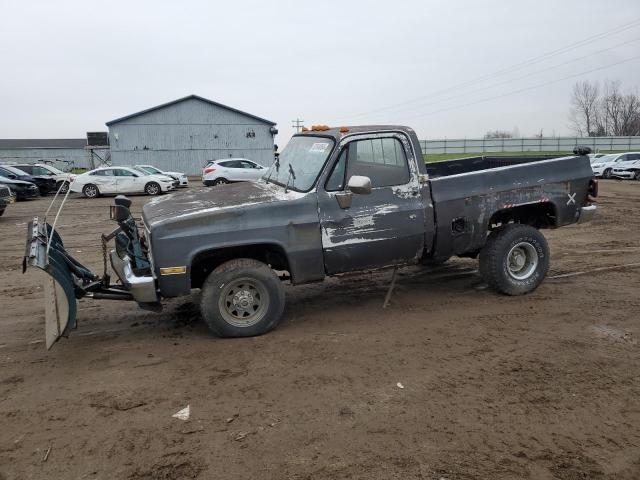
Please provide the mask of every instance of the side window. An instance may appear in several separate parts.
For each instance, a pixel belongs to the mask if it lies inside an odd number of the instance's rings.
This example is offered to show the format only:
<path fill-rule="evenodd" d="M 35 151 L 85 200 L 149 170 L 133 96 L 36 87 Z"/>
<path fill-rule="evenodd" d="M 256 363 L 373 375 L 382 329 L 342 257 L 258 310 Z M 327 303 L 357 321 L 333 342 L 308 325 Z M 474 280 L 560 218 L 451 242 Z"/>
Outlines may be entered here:
<path fill-rule="evenodd" d="M 90 175 L 97 176 L 105 176 L 110 175 L 110 170 L 98 170 L 94 172 Z"/>
<path fill-rule="evenodd" d="M 257 168 L 257 166 L 251 162 L 246 161 L 242 161 L 241 163 L 244 169 L 253 169 Z"/>
<path fill-rule="evenodd" d="M 30 175 L 36 174 L 35 172 L 38 167 L 36 167 L 24 165 L 25 166 L 21 166 L 17 167 L 19 168 L 28 174 L 32 174 Z M 40 173 L 37 174 L 41 175 Z"/>
<path fill-rule="evenodd" d="M 640 154 L 629 154 L 628 156 L 628 160 L 633 161 L 635 161 L 640 160 Z"/>
<path fill-rule="evenodd" d="M 372 188 L 406 184 L 410 178 L 410 174 L 407 159 L 401 143 L 397 138 L 390 137 L 355 141 L 349 144 L 347 163 L 347 179 L 356 174 L 370 177 Z"/>
<path fill-rule="evenodd" d="M 115 176 L 124 177 L 132 177 L 136 176 L 134 173 L 127 170 L 121 169 L 115 169 L 114 172 L 115 172 Z"/>
<path fill-rule="evenodd" d="M 345 170 L 348 148 L 348 147 L 342 151 L 338 160 L 334 166 L 332 171 L 325 185 L 325 191 L 340 191 L 344 189 L 345 185 Z"/>

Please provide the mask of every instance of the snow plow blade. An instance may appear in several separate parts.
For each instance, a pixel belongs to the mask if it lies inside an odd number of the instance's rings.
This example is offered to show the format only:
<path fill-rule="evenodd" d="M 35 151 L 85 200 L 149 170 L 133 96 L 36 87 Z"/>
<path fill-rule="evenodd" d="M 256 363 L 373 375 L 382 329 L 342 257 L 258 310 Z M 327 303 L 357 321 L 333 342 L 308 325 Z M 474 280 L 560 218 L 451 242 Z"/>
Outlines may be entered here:
<path fill-rule="evenodd" d="M 29 266 L 36 267 L 47 274 L 44 280 L 45 306 L 45 338 L 47 350 L 62 337 L 68 336 L 70 331 L 76 327 L 77 300 L 86 294 L 80 282 L 96 281 L 97 277 L 84 267 L 66 252 L 61 238 L 48 223 L 40 223 L 37 217 L 28 224 L 26 250 L 23 260 L 23 274 Z"/>

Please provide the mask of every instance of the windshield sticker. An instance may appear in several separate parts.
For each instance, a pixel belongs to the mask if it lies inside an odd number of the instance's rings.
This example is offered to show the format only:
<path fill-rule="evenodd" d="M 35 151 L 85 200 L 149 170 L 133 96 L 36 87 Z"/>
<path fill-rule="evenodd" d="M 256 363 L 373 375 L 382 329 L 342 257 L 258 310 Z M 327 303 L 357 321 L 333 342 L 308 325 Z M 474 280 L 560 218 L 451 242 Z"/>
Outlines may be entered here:
<path fill-rule="evenodd" d="M 327 149 L 328 145 L 327 143 L 314 143 L 311 147 L 309 151 L 312 152 L 317 152 L 321 153 L 325 151 Z"/>

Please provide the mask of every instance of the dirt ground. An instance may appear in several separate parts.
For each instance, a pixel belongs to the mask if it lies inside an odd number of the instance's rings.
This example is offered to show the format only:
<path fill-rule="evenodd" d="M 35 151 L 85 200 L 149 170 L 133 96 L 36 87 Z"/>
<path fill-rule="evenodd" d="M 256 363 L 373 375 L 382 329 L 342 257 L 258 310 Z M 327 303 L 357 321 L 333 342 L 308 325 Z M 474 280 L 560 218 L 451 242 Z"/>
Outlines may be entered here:
<path fill-rule="evenodd" d="M 37 273 L 21 274 L 26 222 L 48 207 L 44 199 L 11 205 L 0 221 L 0 479 L 338 479 L 365 478 L 430 479 L 639 479 L 640 467 L 640 268 L 591 270 L 617 265 L 640 263 L 640 182 L 602 181 L 599 212 L 594 223 L 545 232 L 553 250 L 550 276 L 537 291 L 521 298 L 498 295 L 484 287 L 472 260 L 457 260 L 433 269 L 403 268 L 389 309 L 381 309 L 390 277 L 390 271 L 352 275 L 309 286 L 287 287 L 287 307 L 282 325 L 269 335 L 247 339 L 217 339 L 209 334 L 197 311 L 198 295 L 168 302 L 163 314 L 142 311 L 131 303 L 83 300 L 79 303 L 79 329 L 46 352 L 43 342 L 43 293 Z M 108 219 L 109 198 L 94 200 L 72 198 L 61 219 L 59 229 L 70 252 L 100 273 L 99 234 L 114 227 Z M 189 404 L 192 416 L 186 422 L 171 416 Z M 134 197 L 134 215 L 148 198 Z M 592 272 L 582 275 L 553 278 L 571 272 Z"/>

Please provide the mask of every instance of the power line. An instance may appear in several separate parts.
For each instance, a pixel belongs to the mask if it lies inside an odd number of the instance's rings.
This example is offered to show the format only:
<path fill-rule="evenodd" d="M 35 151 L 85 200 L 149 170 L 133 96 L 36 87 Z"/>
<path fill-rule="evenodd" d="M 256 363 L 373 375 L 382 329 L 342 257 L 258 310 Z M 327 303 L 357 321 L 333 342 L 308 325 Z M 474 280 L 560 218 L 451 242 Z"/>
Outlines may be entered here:
<path fill-rule="evenodd" d="M 590 73 L 615 66 L 635 60 L 640 59 L 640 55 L 638 55 L 624 60 L 571 75 L 554 80 L 516 90 L 499 95 L 464 104 L 441 109 L 408 117 L 406 118 L 417 118 L 455 109 L 462 108 L 473 105 L 497 99 L 535 89 L 560 82 L 569 79 L 581 76 Z"/>
<path fill-rule="evenodd" d="M 427 103 L 413 104 L 406 107 L 413 111 L 417 105 L 421 108 L 451 100 L 455 100 L 469 95 L 475 93 L 483 91 L 529 77 L 533 75 L 537 75 L 584 59 L 628 44 L 640 41 L 640 37 L 639 37 L 594 52 L 539 70 L 531 72 L 521 76 L 509 79 L 483 87 L 468 91 L 460 95 L 455 95 L 432 101 Z M 400 107 L 396 107 L 400 110 L 392 113 L 398 113 L 406 108 Z"/>
<path fill-rule="evenodd" d="M 352 118 L 364 116 L 374 113 L 396 108 L 400 106 L 414 103 L 417 101 L 440 95 L 449 91 L 472 85 L 499 76 L 519 70 L 542 61 L 559 55 L 604 38 L 630 29 L 640 24 L 640 18 L 597 34 L 593 35 L 538 56 L 529 59 L 498 70 L 492 73 L 470 79 L 465 81 L 425 95 L 392 105 L 371 110 L 361 113 L 347 116 L 343 118 Z"/>

